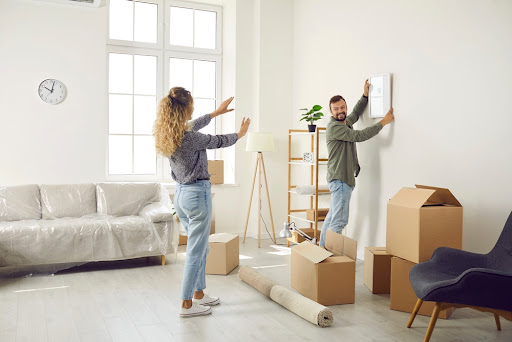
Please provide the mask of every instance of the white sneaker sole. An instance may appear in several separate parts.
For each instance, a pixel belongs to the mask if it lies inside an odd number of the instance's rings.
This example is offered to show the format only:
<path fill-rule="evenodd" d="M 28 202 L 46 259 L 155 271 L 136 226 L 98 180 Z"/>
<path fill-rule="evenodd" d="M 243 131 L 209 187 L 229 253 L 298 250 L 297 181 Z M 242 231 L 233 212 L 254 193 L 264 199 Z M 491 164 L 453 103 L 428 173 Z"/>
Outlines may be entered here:
<path fill-rule="evenodd" d="M 207 315 L 211 314 L 212 310 L 211 309 L 206 311 L 193 313 L 188 314 L 184 314 L 180 313 L 180 317 L 187 318 L 185 317 L 189 317 L 200 316 Z"/>

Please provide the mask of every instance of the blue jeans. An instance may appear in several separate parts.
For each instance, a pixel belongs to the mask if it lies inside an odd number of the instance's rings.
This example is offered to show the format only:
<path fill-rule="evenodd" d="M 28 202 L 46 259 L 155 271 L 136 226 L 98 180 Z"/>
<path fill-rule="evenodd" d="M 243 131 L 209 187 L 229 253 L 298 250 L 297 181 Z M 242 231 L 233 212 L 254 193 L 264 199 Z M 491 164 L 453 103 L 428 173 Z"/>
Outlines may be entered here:
<path fill-rule="evenodd" d="M 206 286 L 205 274 L 206 258 L 209 250 L 208 241 L 210 231 L 212 212 L 211 183 L 207 180 L 202 180 L 192 184 L 177 184 L 174 200 L 174 205 L 177 215 L 181 222 L 188 236 L 184 271 L 182 283 L 182 300 L 190 300 L 193 296 L 193 292 L 204 290 Z"/>
<path fill-rule="evenodd" d="M 344 229 L 348 222 L 349 214 L 349 206 L 353 187 L 339 180 L 333 180 L 327 184 L 331 193 L 331 203 L 329 211 L 324 221 L 321 232 L 319 246 L 325 246 L 326 233 L 327 229 L 339 233 Z"/>

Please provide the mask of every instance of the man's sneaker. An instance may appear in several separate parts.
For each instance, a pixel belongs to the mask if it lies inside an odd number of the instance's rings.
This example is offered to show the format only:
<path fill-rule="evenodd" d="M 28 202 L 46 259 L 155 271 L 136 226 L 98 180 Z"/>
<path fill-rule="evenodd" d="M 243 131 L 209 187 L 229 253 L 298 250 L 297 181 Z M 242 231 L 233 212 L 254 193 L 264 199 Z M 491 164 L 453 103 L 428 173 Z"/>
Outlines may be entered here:
<path fill-rule="evenodd" d="M 188 317 L 206 315 L 211 314 L 212 309 L 211 308 L 207 306 L 203 306 L 193 302 L 191 308 L 186 309 L 182 307 L 180 310 L 180 317 Z"/>
<path fill-rule="evenodd" d="M 205 293 L 202 299 L 192 299 L 193 301 L 193 303 L 202 305 L 207 306 L 213 306 L 219 304 L 220 304 L 220 298 L 218 297 L 212 297 Z"/>

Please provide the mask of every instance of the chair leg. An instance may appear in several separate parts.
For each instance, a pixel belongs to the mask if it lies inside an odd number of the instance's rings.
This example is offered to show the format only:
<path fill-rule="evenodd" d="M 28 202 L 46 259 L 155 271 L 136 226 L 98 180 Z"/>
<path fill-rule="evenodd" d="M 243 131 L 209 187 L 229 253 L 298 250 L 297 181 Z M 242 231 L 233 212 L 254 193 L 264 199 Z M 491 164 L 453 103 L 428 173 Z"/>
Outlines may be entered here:
<path fill-rule="evenodd" d="M 498 314 L 494 313 L 495 320 L 496 322 L 497 330 L 499 330 L 500 332 L 501 328 L 500 319 Z"/>
<path fill-rule="evenodd" d="M 437 302 L 436 302 L 432 315 L 425 337 L 424 342 L 429 342 L 430 339 L 436 323 L 440 310 L 441 306 L 441 303 Z"/>
<path fill-rule="evenodd" d="M 419 299 L 418 300 L 410 317 L 409 321 L 407 325 L 407 328 L 410 328 L 421 306 L 423 302 L 423 300 Z"/>
<path fill-rule="evenodd" d="M 161 255 L 161 264 L 162 266 L 166 265 L 166 257 L 165 255 Z"/>

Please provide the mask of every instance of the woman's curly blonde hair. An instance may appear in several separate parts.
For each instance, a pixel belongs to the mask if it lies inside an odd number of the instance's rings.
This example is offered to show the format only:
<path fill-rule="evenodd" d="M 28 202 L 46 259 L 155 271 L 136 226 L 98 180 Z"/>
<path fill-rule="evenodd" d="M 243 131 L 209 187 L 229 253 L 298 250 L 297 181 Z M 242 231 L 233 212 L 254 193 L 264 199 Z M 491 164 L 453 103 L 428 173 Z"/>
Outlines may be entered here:
<path fill-rule="evenodd" d="M 181 87 L 174 87 L 169 90 L 168 95 L 161 99 L 159 105 L 153 130 L 153 134 L 155 138 L 155 145 L 157 153 L 167 157 L 171 156 L 181 144 L 185 131 L 189 129 L 187 122 L 190 116 L 191 104 L 193 103 L 193 99 L 189 91 Z"/>

